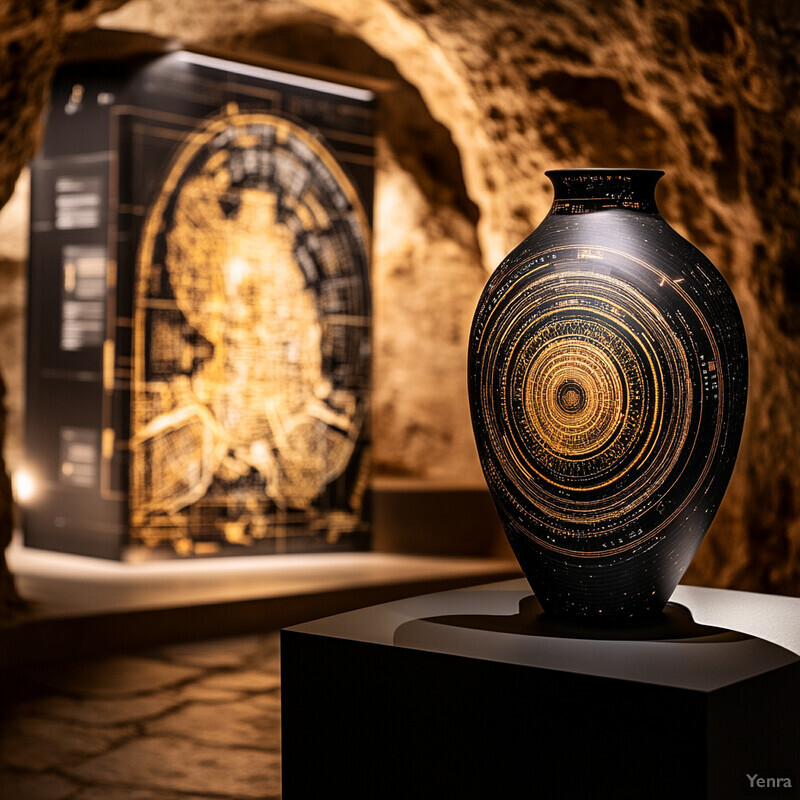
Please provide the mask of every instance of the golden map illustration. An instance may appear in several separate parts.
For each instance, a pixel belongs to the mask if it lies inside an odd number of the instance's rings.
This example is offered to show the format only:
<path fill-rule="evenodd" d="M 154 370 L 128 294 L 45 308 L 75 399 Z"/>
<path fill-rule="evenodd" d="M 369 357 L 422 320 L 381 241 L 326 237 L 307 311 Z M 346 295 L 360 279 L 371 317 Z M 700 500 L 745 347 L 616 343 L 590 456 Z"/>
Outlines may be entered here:
<path fill-rule="evenodd" d="M 139 257 L 135 329 L 131 502 L 131 526 L 146 544 L 185 542 L 195 536 L 218 533 L 230 542 L 246 543 L 259 538 L 288 535 L 288 520 L 310 521 L 325 489 L 348 468 L 364 424 L 368 362 L 367 223 L 353 186 L 328 151 L 304 129 L 278 116 L 231 111 L 192 134 L 179 153 L 146 220 Z M 320 509 L 327 529 L 349 530 L 359 525 L 359 497 L 348 508 Z"/>

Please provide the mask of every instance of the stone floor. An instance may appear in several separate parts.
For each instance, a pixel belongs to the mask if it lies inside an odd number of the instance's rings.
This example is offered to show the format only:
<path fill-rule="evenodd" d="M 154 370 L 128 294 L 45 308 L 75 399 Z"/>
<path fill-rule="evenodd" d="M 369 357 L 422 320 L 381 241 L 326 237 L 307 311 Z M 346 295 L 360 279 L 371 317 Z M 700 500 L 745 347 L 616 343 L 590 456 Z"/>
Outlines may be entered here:
<path fill-rule="evenodd" d="M 34 669 L 16 675 L 2 687 L 2 718 L 0 722 L 0 799 L 5 800 L 263 800 L 280 797 L 280 686 L 278 633 L 164 647 L 139 653 Z"/>

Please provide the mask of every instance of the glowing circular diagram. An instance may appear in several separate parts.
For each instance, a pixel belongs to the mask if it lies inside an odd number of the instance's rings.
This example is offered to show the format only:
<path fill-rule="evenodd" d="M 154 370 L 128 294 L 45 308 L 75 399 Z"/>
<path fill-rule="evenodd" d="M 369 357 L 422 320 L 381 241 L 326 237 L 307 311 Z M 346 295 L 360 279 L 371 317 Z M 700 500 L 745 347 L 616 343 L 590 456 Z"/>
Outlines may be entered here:
<path fill-rule="evenodd" d="M 136 296 L 131 500 L 133 524 L 150 543 L 174 536 L 174 527 L 218 528 L 229 541 L 266 537 L 274 510 L 302 512 L 316 507 L 328 487 L 350 467 L 366 418 L 369 354 L 368 223 L 354 187 L 326 146 L 306 129 L 280 116 L 231 108 L 188 136 L 179 150 L 146 218 L 139 251 Z"/>

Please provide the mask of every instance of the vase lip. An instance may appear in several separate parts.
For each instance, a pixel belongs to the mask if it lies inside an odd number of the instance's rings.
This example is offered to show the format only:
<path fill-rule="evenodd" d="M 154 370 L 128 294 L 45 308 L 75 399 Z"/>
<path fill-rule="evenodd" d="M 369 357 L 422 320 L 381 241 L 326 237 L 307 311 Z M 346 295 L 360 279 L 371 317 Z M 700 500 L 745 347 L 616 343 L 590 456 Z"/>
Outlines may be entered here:
<path fill-rule="evenodd" d="M 619 168 L 590 168 L 548 169 L 545 173 L 553 185 L 554 199 L 549 215 L 579 214 L 616 209 L 651 214 L 658 214 L 654 188 L 665 172 L 657 169 Z"/>
<path fill-rule="evenodd" d="M 607 168 L 588 167 L 584 168 L 560 168 L 547 170 L 543 173 L 548 177 L 562 175 L 578 175 L 582 174 L 593 175 L 610 175 L 619 176 L 648 174 L 662 176 L 665 174 L 664 170 L 651 168 L 611 167 Z"/>

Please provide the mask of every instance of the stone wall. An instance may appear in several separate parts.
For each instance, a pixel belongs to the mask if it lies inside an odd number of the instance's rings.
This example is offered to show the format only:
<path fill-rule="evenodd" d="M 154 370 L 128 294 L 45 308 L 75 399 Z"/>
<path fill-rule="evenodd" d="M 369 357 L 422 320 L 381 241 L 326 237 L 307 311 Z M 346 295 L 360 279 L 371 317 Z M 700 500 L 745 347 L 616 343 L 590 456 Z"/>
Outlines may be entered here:
<path fill-rule="evenodd" d="M 472 485 L 480 480 L 466 409 L 464 354 L 468 325 L 481 286 L 490 270 L 546 213 L 551 194 L 543 169 L 562 166 L 640 166 L 666 169 L 658 200 L 666 218 L 715 262 L 731 284 L 745 319 L 752 365 L 749 409 L 739 462 L 723 506 L 690 571 L 689 579 L 706 584 L 792 593 L 800 592 L 800 427 L 793 424 L 800 408 L 800 284 L 798 276 L 800 185 L 800 91 L 800 6 L 792 1 L 628 0 L 605 4 L 582 0 L 447 2 L 441 0 L 134 0 L 99 19 L 102 25 L 176 36 L 193 45 L 236 45 L 240 51 L 272 52 L 389 77 L 399 89 L 383 100 L 390 123 L 380 149 L 375 231 L 375 445 L 377 465 L 383 472 Z M 5 74 L 30 121 L 38 117 L 45 75 L 52 66 L 58 42 L 47 41 L 34 78 Z M 33 122 L 0 136 L 0 185 L 7 193 L 36 133 Z M 104 4 L 97 2 L 82 12 L 84 21 Z"/>

